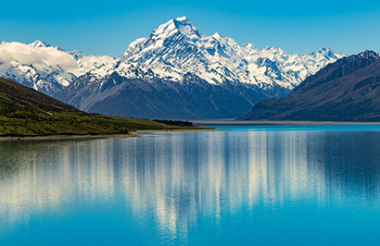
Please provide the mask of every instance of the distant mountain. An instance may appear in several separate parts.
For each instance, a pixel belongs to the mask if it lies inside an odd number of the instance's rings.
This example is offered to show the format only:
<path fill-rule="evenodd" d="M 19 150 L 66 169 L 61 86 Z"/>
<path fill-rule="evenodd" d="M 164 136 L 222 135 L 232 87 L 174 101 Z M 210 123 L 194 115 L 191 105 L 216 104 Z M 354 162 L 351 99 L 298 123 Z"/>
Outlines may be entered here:
<path fill-rule="evenodd" d="M 140 38 L 130 44 L 124 54 L 116 59 L 106 56 L 87 56 L 78 51 L 66 51 L 59 47 L 55 47 L 38 40 L 28 45 L 15 42 L 10 43 L 4 42 L 0 45 L 0 76 L 14 80 L 66 102 L 86 111 L 130 117 L 162 119 L 202 119 L 233 118 L 248 112 L 259 100 L 272 97 L 281 97 L 287 94 L 303 80 L 328 64 L 344 56 L 325 48 L 307 55 L 287 54 L 283 50 L 270 47 L 259 49 L 250 43 L 240 47 L 233 39 L 217 34 L 206 36 L 190 23 L 186 17 L 181 17 L 160 25 L 146 38 Z"/>
<path fill-rule="evenodd" d="M 24 86 L 18 83 L 0 77 L 0 136 L 8 135 L 9 136 L 25 136 L 48 135 L 79 135 L 90 134 L 94 135 L 101 134 L 124 134 L 132 130 L 152 130 L 157 129 L 161 130 L 180 129 L 178 126 L 171 126 L 151 121 L 127 118 L 113 117 L 95 114 L 89 114 L 81 111 L 72 106 L 61 102 L 53 98 L 35 90 Z"/>
<path fill-rule="evenodd" d="M 324 48 L 317 52 L 306 55 L 287 54 L 280 49 L 269 47 L 259 49 L 250 44 L 241 47 L 231 38 L 222 36 L 217 33 L 211 36 L 206 36 L 190 23 L 186 17 L 180 17 L 161 25 L 151 33 L 149 37 L 138 39 L 130 44 L 124 55 L 107 65 L 90 71 L 80 77 L 63 91 L 61 99 L 85 111 L 143 118 L 190 119 L 200 119 L 233 118 L 249 111 L 254 103 L 269 97 L 280 97 L 287 94 L 304 79 L 329 63 L 333 62 L 342 56 Z"/>
<path fill-rule="evenodd" d="M 240 119 L 245 120 L 299 120 L 322 121 L 380 121 L 380 55 L 372 51 L 365 51 L 360 54 L 342 58 L 334 63 L 328 65 L 313 76 L 309 77 L 297 87 L 288 95 L 279 99 L 269 99 L 261 101 L 254 106 L 251 112 Z"/>
<path fill-rule="evenodd" d="M 24 44 L 16 42 L 3 42 L 0 46 L 0 76 L 6 78 L 16 81 L 24 85 L 55 97 L 66 87 L 73 82 L 80 76 L 93 69 L 97 69 L 103 65 L 114 61 L 113 58 L 106 56 L 87 56 L 78 51 L 65 52 L 61 47 L 55 47 L 38 40 L 30 44 Z"/>

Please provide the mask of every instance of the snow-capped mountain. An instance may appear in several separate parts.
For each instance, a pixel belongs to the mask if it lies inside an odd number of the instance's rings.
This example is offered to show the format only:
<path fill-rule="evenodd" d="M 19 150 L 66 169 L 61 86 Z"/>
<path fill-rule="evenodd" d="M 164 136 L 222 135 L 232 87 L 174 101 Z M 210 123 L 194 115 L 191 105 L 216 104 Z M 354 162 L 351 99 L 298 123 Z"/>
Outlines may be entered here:
<path fill-rule="evenodd" d="M 251 112 L 239 119 L 244 120 L 272 120 L 277 121 L 286 120 L 295 121 L 299 120 L 304 121 L 368 121 L 380 121 L 380 99 L 379 95 L 380 89 L 380 55 L 372 51 L 367 50 L 355 55 L 345 57 L 332 64 L 331 64 L 320 70 L 314 75 L 309 77 L 298 86 L 288 95 L 279 99 L 267 99 L 255 104 Z"/>
<path fill-rule="evenodd" d="M 250 43 L 240 47 L 233 39 L 216 33 L 211 36 L 205 35 L 192 25 L 186 17 L 181 17 L 162 24 L 147 37 L 138 39 L 130 44 L 124 54 L 117 59 L 107 56 L 96 56 L 86 55 L 77 50 L 66 51 L 59 47 L 55 47 L 38 40 L 30 44 L 24 44 L 16 42 L 3 42 L 0 46 L 0 76 L 17 81 L 22 84 L 53 96 L 86 111 L 115 115 L 145 118 L 167 118 L 190 119 L 233 118 L 249 112 L 253 105 L 261 99 L 284 96 L 305 79 L 330 63 L 344 56 L 325 48 L 306 55 L 288 54 L 280 49 L 269 47 L 260 50 Z"/>
<path fill-rule="evenodd" d="M 217 33 L 211 36 L 207 36 L 198 31 L 185 16 L 170 21 L 160 26 L 147 38 L 138 39 L 130 45 L 120 60 L 121 64 L 117 68 L 118 73 L 125 76 L 130 76 L 130 68 L 137 65 L 141 68 L 151 69 L 153 73 L 162 78 L 170 78 L 174 81 L 178 81 L 188 72 L 193 73 L 211 84 L 222 84 L 226 81 L 258 85 L 263 88 L 272 86 L 276 84 L 287 89 L 292 89 L 308 76 L 316 72 L 327 64 L 341 57 L 330 50 L 324 48 L 317 52 L 307 55 L 289 55 L 280 49 L 268 47 L 261 50 L 250 44 L 241 47 L 231 38 L 222 36 Z"/>
<path fill-rule="evenodd" d="M 24 85 L 56 97 L 62 90 L 76 80 L 76 78 L 91 70 L 96 69 L 105 64 L 112 63 L 115 59 L 107 56 L 87 56 L 77 51 L 67 52 L 61 48 L 49 45 L 42 41 L 38 40 L 30 44 L 24 44 L 17 42 L 4 42 L 0 44 L 0 76 L 6 78 L 16 81 Z"/>
<path fill-rule="evenodd" d="M 217 33 L 211 36 L 204 35 L 197 28 L 192 25 L 186 17 L 180 17 L 161 25 L 146 38 L 141 38 L 131 43 L 124 54 L 113 62 L 92 70 L 81 76 L 62 93 L 62 99 L 86 111 L 108 114 L 144 118 L 175 118 L 188 119 L 233 118 L 248 112 L 255 103 L 262 99 L 270 97 L 280 97 L 287 94 L 307 77 L 313 74 L 328 64 L 335 61 L 343 56 L 325 48 L 313 53 L 304 55 L 286 54 L 283 50 L 270 47 L 259 49 L 251 44 L 241 46 L 229 37 L 222 36 Z"/>

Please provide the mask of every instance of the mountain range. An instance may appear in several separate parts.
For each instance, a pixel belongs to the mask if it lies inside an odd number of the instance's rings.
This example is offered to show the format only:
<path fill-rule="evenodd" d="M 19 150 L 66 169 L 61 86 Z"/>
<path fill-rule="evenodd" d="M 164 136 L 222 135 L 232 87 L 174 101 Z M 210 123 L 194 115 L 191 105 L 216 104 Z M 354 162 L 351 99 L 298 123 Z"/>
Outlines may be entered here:
<path fill-rule="evenodd" d="M 24 86 L 16 82 L 9 80 L 0 77 L 0 136 L 35 136 L 58 135 L 89 135 L 112 134 L 126 134 L 131 131 L 140 130 L 173 130 L 196 129 L 185 122 L 173 122 L 167 121 L 170 125 L 148 120 L 125 118 L 86 113 L 35 90 Z M 184 127 L 177 126 L 184 123 Z"/>
<path fill-rule="evenodd" d="M 15 42 L 3 42 L 0 46 L 0 76 L 17 81 L 26 86 L 36 89 L 85 111 L 127 117 L 167 119 L 207 119 L 234 118 L 245 114 L 251 110 L 253 105 L 263 99 L 284 97 L 304 80 L 328 64 L 335 62 L 344 55 L 335 53 L 329 49 L 324 48 L 310 54 L 288 54 L 280 49 L 269 47 L 260 49 L 251 44 L 241 46 L 232 39 L 217 33 L 211 36 L 204 35 L 184 16 L 160 25 L 148 37 L 138 39 L 130 44 L 124 54 L 117 58 L 86 55 L 78 51 L 66 51 L 59 47 L 53 47 L 41 41 L 37 41 L 31 44 L 23 44 Z"/>
<path fill-rule="evenodd" d="M 78 50 L 67 52 L 59 47 L 53 47 L 41 41 L 38 40 L 30 44 L 24 44 L 17 42 L 3 42 L 0 46 L 0 76 L 17 82 L 21 84 L 47 94 L 51 96 L 56 97 L 63 90 L 72 83 L 80 76 L 91 70 L 101 67 L 114 60 L 112 57 L 104 56 L 92 56 L 84 55 Z"/>
<path fill-rule="evenodd" d="M 297 120 L 320 121 L 380 121 L 380 55 L 372 51 L 365 51 L 357 55 L 345 57 L 332 64 L 328 65 L 319 71 L 314 75 L 309 77 L 297 87 L 288 95 L 279 99 L 274 98 L 261 101 L 255 105 L 250 113 L 240 118 L 243 120 Z"/>

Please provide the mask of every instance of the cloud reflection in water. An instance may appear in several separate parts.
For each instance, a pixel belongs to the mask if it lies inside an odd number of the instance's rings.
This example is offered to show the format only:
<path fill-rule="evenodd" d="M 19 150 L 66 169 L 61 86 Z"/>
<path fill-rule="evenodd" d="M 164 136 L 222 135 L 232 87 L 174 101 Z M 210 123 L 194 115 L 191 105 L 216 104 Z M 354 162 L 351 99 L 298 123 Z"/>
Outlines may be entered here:
<path fill-rule="evenodd" d="M 343 135 L 333 132 L 286 131 L 282 132 L 266 131 L 250 132 L 192 132 L 159 134 L 133 139 L 109 139 L 97 140 L 0 142 L 1 163 L 0 170 L 0 212 L 3 229 L 21 224 L 28 227 L 28 222 L 35 214 L 50 213 L 54 216 L 63 217 L 72 209 L 96 208 L 116 211 L 122 219 L 126 219 L 126 214 L 131 214 L 134 219 L 133 223 L 139 223 L 142 228 L 147 225 L 153 225 L 161 239 L 168 242 L 187 242 L 189 235 L 203 225 L 213 225 L 216 229 L 225 217 L 244 216 L 253 218 L 261 213 L 269 213 L 284 208 L 297 208 L 307 205 L 311 207 L 322 208 L 330 206 L 343 207 L 363 206 L 367 209 L 378 210 L 379 202 L 379 144 L 376 140 L 380 133 L 371 133 L 373 138 L 357 131 Z"/>

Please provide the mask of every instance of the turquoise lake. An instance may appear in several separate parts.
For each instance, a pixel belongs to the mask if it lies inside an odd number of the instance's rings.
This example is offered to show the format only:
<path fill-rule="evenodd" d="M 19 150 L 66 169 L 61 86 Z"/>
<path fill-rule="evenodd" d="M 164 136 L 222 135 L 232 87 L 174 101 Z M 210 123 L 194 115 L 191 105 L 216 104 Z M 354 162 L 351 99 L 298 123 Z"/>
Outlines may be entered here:
<path fill-rule="evenodd" d="M 74 140 L 9 141 L 0 141 L 0 245 L 71 245 L 289 245 L 379 245 L 380 239 L 380 126 L 372 125 L 357 126 L 217 126 L 226 131 L 174 132 L 146 134 L 139 138 Z"/>

